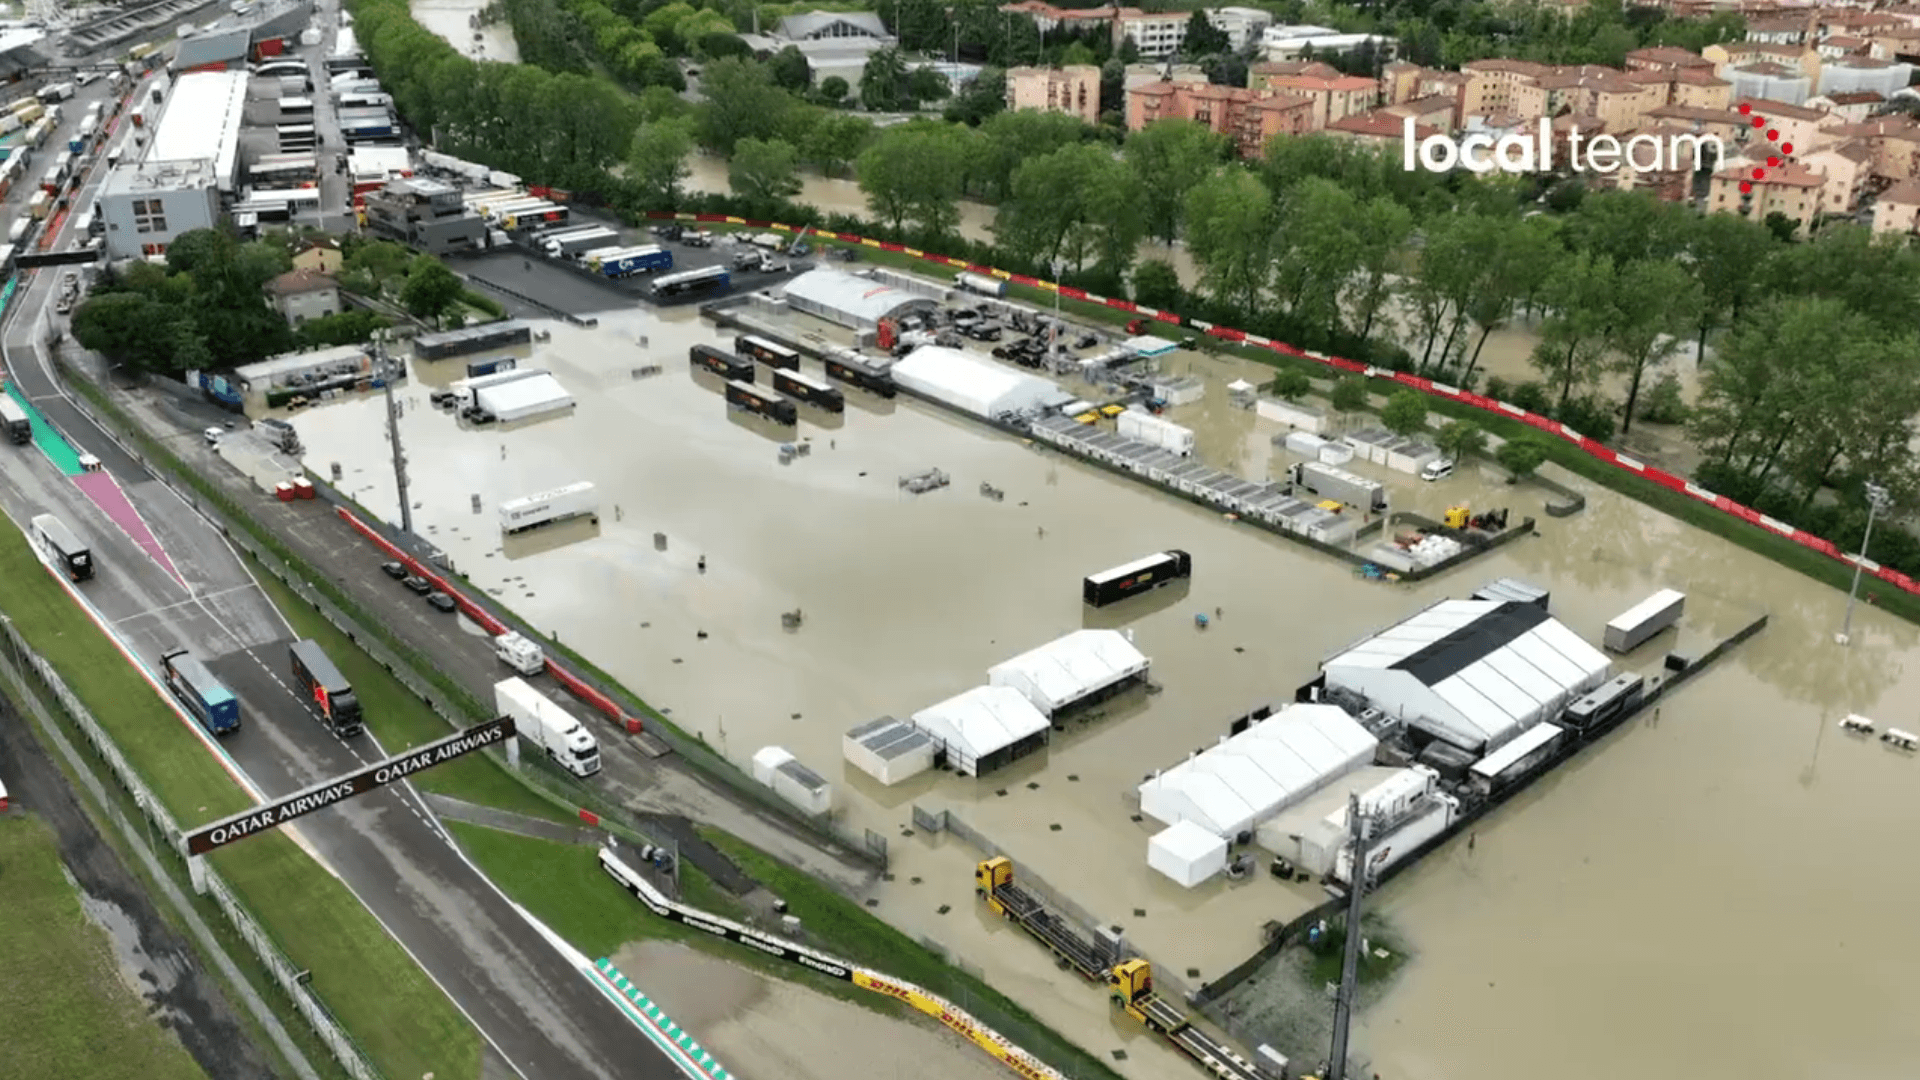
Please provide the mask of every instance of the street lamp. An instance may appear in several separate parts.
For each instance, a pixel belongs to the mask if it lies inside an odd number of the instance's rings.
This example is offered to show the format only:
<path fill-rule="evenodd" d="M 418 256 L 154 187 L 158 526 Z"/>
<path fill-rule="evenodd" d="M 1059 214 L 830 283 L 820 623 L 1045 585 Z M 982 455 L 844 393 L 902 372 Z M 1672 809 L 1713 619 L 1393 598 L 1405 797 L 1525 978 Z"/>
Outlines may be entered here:
<path fill-rule="evenodd" d="M 1060 348 L 1059 341 L 1061 330 L 1061 300 L 1060 283 L 1064 273 L 1065 263 L 1063 258 L 1057 257 L 1050 261 L 1055 287 L 1055 317 L 1050 344 L 1051 359 L 1056 359 Z"/>
<path fill-rule="evenodd" d="M 1869 480 L 1864 487 L 1869 507 L 1869 514 L 1859 555 L 1856 560 L 1856 564 L 1842 628 L 1835 639 L 1838 644 L 1847 645 L 1850 641 L 1850 627 L 1862 573 L 1868 550 L 1875 518 L 1889 509 L 1891 498 L 1888 489 Z"/>

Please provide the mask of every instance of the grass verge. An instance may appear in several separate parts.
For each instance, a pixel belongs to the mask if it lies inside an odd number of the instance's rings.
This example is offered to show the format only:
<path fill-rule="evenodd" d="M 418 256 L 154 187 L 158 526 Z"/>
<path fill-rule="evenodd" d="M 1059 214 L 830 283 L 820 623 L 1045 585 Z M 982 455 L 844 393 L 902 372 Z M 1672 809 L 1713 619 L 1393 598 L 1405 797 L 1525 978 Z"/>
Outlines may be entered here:
<path fill-rule="evenodd" d="M 453 728 L 397 679 L 270 573 L 257 565 L 253 568 L 263 590 L 301 636 L 316 640 L 342 670 L 360 698 L 366 723 L 390 754 L 448 736 Z M 475 753 L 415 775 L 413 782 L 421 789 L 465 801 L 564 824 L 579 824 L 576 815 L 535 793 L 489 757 Z"/>
<path fill-rule="evenodd" d="M 1045 1025 L 1011 1000 L 807 874 L 716 828 L 700 827 L 699 833 L 735 861 L 744 871 L 782 899 L 824 951 L 909 981 L 957 1004 L 1029 1052 L 1076 1077 L 1118 1079 L 1104 1062 Z"/>
<path fill-rule="evenodd" d="M 342 883 L 314 863 L 284 833 L 270 833 L 209 857 L 281 949 L 297 964 L 313 973 L 313 987 L 384 1073 L 395 1078 L 436 1071 L 445 1076 L 476 1076 L 480 1038 L 444 995 Z M 252 801 L 93 623 L 41 567 L 18 532 L 0 528 L 0 602 L 30 645 L 66 676 L 69 685 L 184 829 L 249 808 Z"/>
<path fill-rule="evenodd" d="M 604 874 L 599 866 L 595 848 L 521 836 L 470 823 L 446 821 L 447 826 L 471 859 L 501 888 L 574 947 L 595 958 L 610 957 L 623 945 L 640 939 L 677 942 L 745 967 L 884 1014 L 902 1016 L 910 1012 L 903 1005 L 826 977 L 658 917 Z M 679 866 L 685 903 L 724 917 L 740 918 L 745 911 L 717 885 L 683 860 Z"/>
<path fill-rule="evenodd" d="M 5 1066 L 16 1075 L 58 1080 L 199 1080 L 206 1075 L 183 1046 L 149 1017 L 146 1003 L 124 983 L 106 933 L 88 919 L 62 864 L 50 827 L 23 811 L 0 817 L 0 866 L 5 866 L 7 917 L 0 921 L 0 1014 L 8 1031 Z"/>

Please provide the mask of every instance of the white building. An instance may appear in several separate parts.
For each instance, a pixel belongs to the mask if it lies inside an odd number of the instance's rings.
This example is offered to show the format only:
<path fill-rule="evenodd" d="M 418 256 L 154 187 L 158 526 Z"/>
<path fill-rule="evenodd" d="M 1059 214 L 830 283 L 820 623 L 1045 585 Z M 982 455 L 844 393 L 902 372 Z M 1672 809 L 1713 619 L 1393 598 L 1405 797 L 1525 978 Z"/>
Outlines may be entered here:
<path fill-rule="evenodd" d="M 237 174 L 239 139 L 249 74 L 243 70 L 191 73 L 174 80 L 158 121 L 150 124 L 152 139 L 130 160 L 109 171 L 100 196 L 101 217 L 106 226 L 105 249 L 111 259 L 163 254 L 174 237 L 194 229 L 212 227 L 218 220 L 218 197 L 233 192 Z M 145 139 L 136 133 L 134 147 L 141 147 Z"/>
<path fill-rule="evenodd" d="M 1327 687 L 1359 695 L 1384 712 L 1449 743 L 1477 753 L 1494 749 L 1535 724 L 1553 718 L 1565 705 L 1607 680 L 1611 662 L 1596 648 L 1532 603 L 1447 599 L 1337 655 L 1322 666 Z"/>
<path fill-rule="evenodd" d="M 827 268 L 818 268 L 796 276 L 784 285 L 783 295 L 787 304 L 793 309 L 857 331 L 873 330 L 882 319 L 897 317 L 916 310 L 930 310 L 937 306 L 935 298 L 865 276 Z"/>
<path fill-rule="evenodd" d="M 816 86 L 827 77 L 838 76 L 857 86 L 868 58 L 875 52 L 899 44 L 877 15 L 869 12 L 809 12 L 784 16 L 768 35 L 748 34 L 741 36 L 756 53 L 773 54 L 789 46 L 799 50 L 807 58 Z"/>
<path fill-rule="evenodd" d="M 1192 888 L 1224 870 L 1227 864 L 1228 842 L 1192 822 L 1184 821 L 1168 827 L 1150 838 L 1148 845 L 1148 865 L 1184 887 Z"/>
<path fill-rule="evenodd" d="M 1259 9 L 1232 6 L 1206 10 L 1206 14 L 1209 22 L 1216 28 L 1227 34 L 1232 51 L 1237 52 L 1251 44 L 1261 41 L 1265 30 L 1273 23 L 1273 17 L 1269 12 Z"/>
<path fill-rule="evenodd" d="M 1755 99 L 1775 101 L 1793 105 L 1803 105 L 1814 93 L 1812 80 L 1797 71 L 1770 61 L 1761 61 L 1723 71 L 1721 77 L 1732 83 L 1732 100 Z"/>
<path fill-rule="evenodd" d="M 846 761 L 885 785 L 890 786 L 926 771 L 933 766 L 934 746 L 932 740 L 924 733 L 889 715 L 851 728 L 843 737 L 843 755 Z"/>
<path fill-rule="evenodd" d="M 1118 20 L 1120 36 L 1133 42 L 1141 58 L 1154 58 L 1170 56 L 1178 52 L 1184 40 L 1191 12 L 1185 11 L 1154 13 L 1125 11 Z"/>
<path fill-rule="evenodd" d="M 1860 57 L 1845 57 L 1830 61 L 1821 67 L 1817 92 L 1824 95 L 1874 91 L 1887 99 L 1913 82 L 1914 66 L 1908 63 Z"/>
<path fill-rule="evenodd" d="M 1378 740 L 1343 710 L 1330 704 L 1295 705 L 1148 779 L 1138 787 L 1141 813 L 1169 825 L 1192 821 L 1217 837 L 1231 838 L 1295 804 L 1348 773 L 1365 766 L 1372 759 Z"/>
<path fill-rule="evenodd" d="M 1104 629 L 1081 629 L 988 669 L 988 685 L 1016 689 L 1044 715 L 1049 716 L 1103 692 L 1145 677 L 1150 663 L 1119 631 Z"/>
<path fill-rule="evenodd" d="M 1315 57 L 1323 58 L 1330 55 L 1351 53 L 1370 42 L 1389 60 L 1396 39 L 1379 35 L 1361 34 L 1346 34 L 1330 28 L 1303 25 L 1267 26 L 1259 40 L 1269 62 L 1291 62 L 1299 59 L 1310 49 Z"/>
<path fill-rule="evenodd" d="M 980 686 L 913 714 L 912 724 L 928 736 L 945 756 L 946 763 L 962 776 L 981 776 L 1047 745 L 1051 723 L 1020 692 L 1006 687 Z"/>
<path fill-rule="evenodd" d="M 990 419 L 1012 412 L 1020 412 L 1073 399 L 1054 383 L 961 350 L 929 345 L 917 349 L 890 369 L 897 385 L 974 415 Z"/>

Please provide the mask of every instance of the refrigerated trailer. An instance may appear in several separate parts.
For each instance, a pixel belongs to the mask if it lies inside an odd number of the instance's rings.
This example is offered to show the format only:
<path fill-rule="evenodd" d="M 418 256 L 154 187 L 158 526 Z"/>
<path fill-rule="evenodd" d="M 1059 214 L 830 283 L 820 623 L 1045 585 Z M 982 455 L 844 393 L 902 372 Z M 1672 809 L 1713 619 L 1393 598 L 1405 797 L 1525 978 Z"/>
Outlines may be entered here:
<path fill-rule="evenodd" d="M 92 578 L 96 572 L 89 548 L 61 521 L 51 514 L 40 514 L 31 520 L 33 538 L 70 580 L 77 582 Z"/>
<path fill-rule="evenodd" d="M 617 240 L 617 232 L 599 225 L 564 229 L 541 238 L 541 248 L 547 255 L 555 257 L 569 257 L 584 251 L 594 250 Z"/>
<path fill-rule="evenodd" d="M 530 529 L 582 516 L 598 516 L 597 490 L 591 482 L 582 481 L 549 491 L 500 503 L 498 511 L 502 531 L 510 535 L 524 532 Z"/>
<path fill-rule="evenodd" d="M 186 650 L 181 649 L 164 654 L 161 659 L 164 675 L 169 688 L 208 733 L 218 735 L 238 730 L 241 721 L 238 702 L 230 690 L 207 669 L 205 665 Z"/>
<path fill-rule="evenodd" d="M 1169 549 L 1087 577 L 1083 582 L 1083 601 L 1087 606 L 1102 607 L 1176 581 L 1189 578 L 1191 574 L 1191 556 L 1183 550 Z"/>
<path fill-rule="evenodd" d="M 495 683 L 496 711 L 513 718 L 517 735 L 527 743 L 545 751 L 548 757 L 575 776 L 590 776 L 601 771 L 600 752 L 595 739 L 578 721 L 521 679 L 511 678 Z"/>
<path fill-rule="evenodd" d="M 1335 467 L 1316 462 L 1302 462 L 1294 465 L 1291 471 L 1293 482 L 1325 498 L 1335 499 L 1369 512 L 1378 513 L 1387 510 L 1387 491 L 1382 483 Z"/>
<path fill-rule="evenodd" d="M 1685 594 L 1671 589 L 1662 589 L 1609 622 L 1605 629 L 1603 644 L 1608 650 L 1621 653 L 1629 652 L 1677 622 L 1684 608 Z"/>
<path fill-rule="evenodd" d="M 749 383 L 730 380 L 725 386 L 725 397 L 729 406 L 739 408 L 784 425 L 795 425 L 797 421 L 797 410 L 793 403 L 770 391 L 760 389 Z"/>
<path fill-rule="evenodd" d="M 297 692 L 303 696 L 316 717 L 339 737 L 346 738 L 360 734 L 364 728 L 361 706 L 351 685 L 316 642 L 302 638 L 289 646 L 290 665 Z"/>

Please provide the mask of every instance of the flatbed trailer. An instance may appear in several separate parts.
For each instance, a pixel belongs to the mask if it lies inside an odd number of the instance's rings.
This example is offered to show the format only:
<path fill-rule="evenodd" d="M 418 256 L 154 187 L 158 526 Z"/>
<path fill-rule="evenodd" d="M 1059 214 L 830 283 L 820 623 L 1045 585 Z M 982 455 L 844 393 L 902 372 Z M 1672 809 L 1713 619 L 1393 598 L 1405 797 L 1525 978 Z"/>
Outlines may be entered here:
<path fill-rule="evenodd" d="M 1222 1080 L 1263 1080 L 1263 1076 L 1253 1063 L 1241 1057 L 1192 1023 L 1191 1017 L 1153 991 L 1150 962 L 1138 958 L 1125 961 L 1113 968 L 1108 980 L 1114 1002 L 1137 1021 L 1164 1038 L 1210 1073 Z"/>
<path fill-rule="evenodd" d="M 976 868 L 976 891 L 992 910 L 1024 929 L 1090 981 L 1106 983 L 1115 957 L 1083 936 L 1060 915 L 1050 909 L 1037 897 L 1014 882 L 1012 861 L 1003 856 L 982 861 Z"/>

